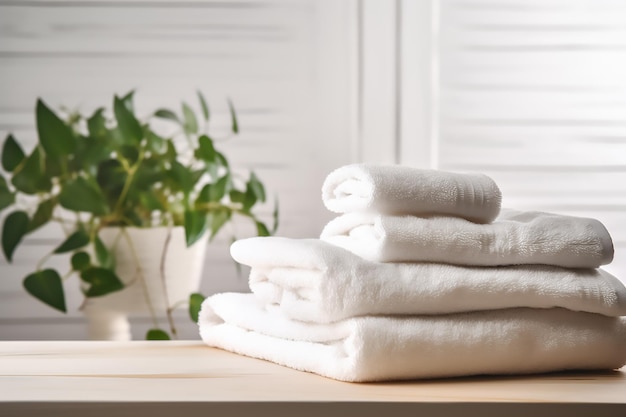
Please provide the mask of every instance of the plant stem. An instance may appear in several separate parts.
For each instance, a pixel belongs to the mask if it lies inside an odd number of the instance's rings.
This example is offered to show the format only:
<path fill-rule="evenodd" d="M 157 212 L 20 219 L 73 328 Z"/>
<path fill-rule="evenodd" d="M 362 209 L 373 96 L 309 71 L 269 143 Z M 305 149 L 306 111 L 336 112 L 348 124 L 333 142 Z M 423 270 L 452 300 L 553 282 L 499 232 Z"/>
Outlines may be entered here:
<path fill-rule="evenodd" d="M 50 252 L 43 256 L 38 262 L 36 266 L 36 270 L 41 270 L 43 266 L 43 265 L 54 253 L 54 249 Z M 63 231 L 66 236 L 66 238 L 69 234 L 69 233 L 67 229 L 65 229 L 62 219 L 57 220 Z M 67 220 L 66 221 L 71 223 L 71 221 Z"/>
<path fill-rule="evenodd" d="M 39 271 L 42 269 L 44 263 L 52 256 L 54 252 L 52 251 L 43 256 L 39 261 L 36 266 L 36 270 Z"/>
<path fill-rule="evenodd" d="M 58 217 L 54 217 L 51 219 L 59 223 L 59 225 L 63 231 L 63 233 L 67 236 L 69 236 L 70 231 L 66 228 L 66 223 L 69 223 L 70 225 L 74 225 L 75 221 Z"/>
<path fill-rule="evenodd" d="M 119 212 L 128 193 L 136 172 L 144 157 L 144 153 L 142 149 L 136 162 L 133 166 L 128 169 L 128 175 L 125 182 L 122 190 L 115 206 L 114 211 L 115 213 Z"/>
<path fill-rule="evenodd" d="M 141 282 L 146 303 L 150 312 L 154 327 L 158 329 L 158 322 L 155 311 L 149 296 L 147 284 L 145 280 L 138 256 L 132 240 L 128 234 L 126 228 L 122 228 L 122 232 L 129 246 L 132 255 L 136 264 L 136 274 L 139 278 Z"/>
<path fill-rule="evenodd" d="M 188 300 L 179 300 L 170 307 L 171 310 L 173 311 L 177 308 L 183 305 L 188 304 Z"/>
<path fill-rule="evenodd" d="M 163 247 L 160 264 L 160 274 L 166 306 L 166 314 L 172 336 L 177 339 L 177 334 L 172 315 L 173 308 L 170 307 L 169 303 L 169 297 L 167 287 L 165 272 L 165 264 L 167 253 L 171 239 L 172 232 L 172 228 L 169 226 L 165 241 Z"/>
<path fill-rule="evenodd" d="M 219 209 L 225 208 L 235 212 L 240 212 L 243 205 L 239 203 L 228 204 L 224 204 L 220 202 L 208 202 L 206 203 L 196 203 L 196 207 L 200 209 L 204 209 L 208 210 Z"/>
<path fill-rule="evenodd" d="M 61 217 L 59 216 L 55 216 L 51 219 L 54 220 L 60 223 L 65 224 L 63 223 L 75 224 L 76 222 L 75 220 Z"/>
<path fill-rule="evenodd" d="M 115 213 L 119 212 L 122 206 L 123 202 L 125 198 L 128 193 L 129 189 L 135 174 L 136 171 L 133 166 L 129 171 L 128 175 L 125 182 L 122 190 L 116 204 L 114 209 L 114 213 Z"/>

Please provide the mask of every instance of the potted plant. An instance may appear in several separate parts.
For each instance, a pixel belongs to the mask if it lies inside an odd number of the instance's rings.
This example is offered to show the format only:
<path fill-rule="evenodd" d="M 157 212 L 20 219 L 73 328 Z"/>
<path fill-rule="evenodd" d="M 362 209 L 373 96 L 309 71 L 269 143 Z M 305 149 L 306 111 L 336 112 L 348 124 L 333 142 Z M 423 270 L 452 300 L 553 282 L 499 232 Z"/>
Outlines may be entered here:
<path fill-rule="evenodd" d="M 115 95 L 111 111 L 101 107 L 87 117 L 77 111 L 66 111 L 62 118 L 39 98 L 36 105 L 36 123 L 38 138 L 36 146 L 28 154 L 12 134 L 7 135 L 2 148 L 1 162 L 5 175 L 0 175 L 0 210 L 12 209 L 5 217 L 2 229 L 2 249 L 9 262 L 24 237 L 51 223 L 59 224 L 67 237 L 23 279 L 23 286 L 28 293 L 56 310 L 67 312 L 63 281 L 77 275 L 85 300 L 81 307 L 90 319 L 90 334 L 95 338 L 126 339 L 130 336 L 126 314 L 144 310 L 152 316 L 154 325 L 145 336 L 149 339 L 166 339 L 177 336 L 172 311 L 186 301 L 192 318 L 197 321 L 197 312 L 204 297 L 197 293 L 205 244 L 236 217 L 250 219 L 258 235 L 270 235 L 277 226 L 277 204 L 274 208 L 272 229 L 252 211 L 267 199 L 264 185 L 253 172 L 243 178 L 232 170 L 227 158 L 216 148 L 214 139 L 208 134 L 209 108 L 202 94 L 198 92 L 201 118 L 184 102 L 180 114 L 168 109 L 159 109 L 142 119 L 136 115 L 132 92 L 120 97 Z M 60 271 L 46 265 L 47 258 L 61 254 L 69 255 L 68 270 Z M 239 133 L 237 115 L 230 100 L 230 135 Z M 154 127 L 160 123 L 176 126 L 176 131 L 167 136 Z M 167 317 L 168 331 L 159 325 L 158 316 Z"/>

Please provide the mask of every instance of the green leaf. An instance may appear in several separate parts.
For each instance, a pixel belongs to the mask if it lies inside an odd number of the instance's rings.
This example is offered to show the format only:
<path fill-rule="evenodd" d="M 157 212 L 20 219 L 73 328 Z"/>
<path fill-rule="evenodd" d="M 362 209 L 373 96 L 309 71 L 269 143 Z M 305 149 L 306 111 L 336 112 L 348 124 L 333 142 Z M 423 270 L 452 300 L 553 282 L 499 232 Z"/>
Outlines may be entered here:
<path fill-rule="evenodd" d="M 94 138 L 102 138 L 107 136 L 108 130 L 106 126 L 106 120 L 104 116 L 104 108 L 98 108 L 87 121 L 87 126 L 89 134 Z"/>
<path fill-rule="evenodd" d="M 27 158 L 23 165 L 18 169 L 14 173 L 11 181 L 16 189 L 26 194 L 35 194 L 39 192 L 45 192 L 50 191 L 52 187 L 52 183 L 49 177 L 44 174 L 44 161 L 42 153 L 38 145 Z"/>
<path fill-rule="evenodd" d="M 259 181 L 254 172 L 251 172 L 249 180 L 246 184 L 246 191 L 244 196 L 243 205 L 243 210 L 248 211 L 259 201 L 264 202 L 266 197 L 265 190 L 263 184 Z"/>
<path fill-rule="evenodd" d="M 180 121 L 178 117 L 173 111 L 166 109 L 157 109 L 159 110 L 155 111 L 154 116 L 158 117 L 159 118 L 166 119 L 174 121 L 178 123 L 180 123 Z"/>
<path fill-rule="evenodd" d="M 178 154 L 175 146 L 172 140 L 168 140 L 166 144 L 166 150 L 164 154 L 164 157 L 168 160 L 172 161 L 176 160 L 177 154 Z"/>
<path fill-rule="evenodd" d="M 258 200 L 265 203 L 266 198 L 265 189 L 263 185 L 253 171 L 251 172 L 249 180 L 247 185 L 252 191 Z"/>
<path fill-rule="evenodd" d="M 156 157 L 144 158 L 137 167 L 137 168 L 129 197 L 133 198 L 135 193 L 142 191 L 150 193 L 154 193 L 156 188 L 166 179 L 167 175 L 163 167 L 165 162 L 162 157 L 154 156 Z"/>
<path fill-rule="evenodd" d="M 45 269 L 33 273 L 27 276 L 23 281 L 23 285 L 27 292 L 44 303 L 64 313 L 67 311 L 61 277 L 59 275 L 54 269 Z"/>
<path fill-rule="evenodd" d="M 201 107 L 203 116 L 205 121 L 208 121 L 210 113 L 209 112 L 209 108 L 205 99 L 202 93 L 198 89 L 197 93 L 198 97 Z"/>
<path fill-rule="evenodd" d="M 122 101 L 129 112 L 134 112 L 134 107 L 133 100 L 135 91 L 132 90 L 122 97 L 121 96 L 121 101 Z"/>
<path fill-rule="evenodd" d="M 38 99 L 36 106 L 36 118 L 37 130 L 39 138 L 39 142 L 47 154 L 53 158 L 58 158 L 72 153 L 76 146 L 76 141 L 73 133 L 70 127 L 65 124 L 53 111 L 49 109 L 41 99 Z"/>
<path fill-rule="evenodd" d="M 108 130 L 107 135 L 107 141 L 115 147 L 118 147 L 128 142 L 124 136 L 118 124 L 116 126 Z"/>
<path fill-rule="evenodd" d="M 108 159 L 99 163 L 97 167 L 96 180 L 104 195 L 108 197 L 110 205 L 113 206 L 117 201 L 122 191 L 128 175 L 120 161 L 113 159 Z"/>
<path fill-rule="evenodd" d="M 85 246 L 89 243 L 89 236 L 82 230 L 78 230 L 73 233 L 64 240 L 54 251 L 55 254 L 59 254 L 69 252 L 81 248 Z"/>
<path fill-rule="evenodd" d="M 63 172 L 61 167 L 62 161 L 58 159 L 54 158 L 49 155 L 45 155 L 44 162 L 44 166 L 43 179 L 40 183 L 44 181 L 48 183 L 50 178 L 57 177 L 61 176 Z"/>
<path fill-rule="evenodd" d="M 198 293 L 192 293 L 189 298 L 189 314 L 191 319 L 194 323 L 198 323 L 198 317 L 202 302 L 206 299 L 202 294 Z"/>
<path fill-rule="evenodd" d="M 106 215 L 109 211 L 105 198 L 100 188 L 96 185 L 89 182 L 83 177 L 78 177 L 74 180 L 68 181 L 61 191 L 59 197 L 60 205 L 68 210 L 89 212 L 99 216 Z"/>
<path fill-rule="evenodd" d="M 5 178 L 0 175 L 0 211 L 7 207 L 11 206 L 15 201 L 15 195 L 9 188 Z"/>
<path fill-rule="evenodd" d="M 211 201 L 210 199 L 211 193 L 212 184 L 207 184 L 203 186 L 198 195 L 196 200 L 196 204 L 202 205 L 207 203 Z"/>
<path fill-rule="evenodd" d="M 183 191 L 186 195 L 190 193 L 194 187 L 194 181 L 191 169 L 186 167 L 177 161 L 173 161 L 171 167 L 172 178 L 176 183 L 177 187 Z"/>
<path fill-rule="evenodd" d="M 255 221 L 256 226 L 257 230 L 257 235 L 260 236 L 270 236 L 271 233 L 265 224 L 259 221 Z"/>
<path fill-rule="evenodd" d="M 32 232 L 49 222 L 52 218 L 54 208 L 56 204 L 56 200 L 53 198 L 42 201 L 38 206 L 29 224 L 28 233 Z"/>
<path fill-rule="evenodd" d="M 194 134 L 198 132 L 198 125 L 196 117 L 193 111 L 186 103 L 182 103 L 182 109 L 184 121 L 183 126 L 185 133 L 190 134 Z"/>
<path fill-rule="evenodd" d="M 216 202 L 221 200 L 230 188 L 231 184 L 230 185 L 231 180 L 230 175 L 227 174 L 216 181 L 216 183 L 211 187 L 210 192 L 210 201 Z"/>
<path fill-rule="evenodd" d="M 1 161 L 3 169 L 8 172 L 12 172 L 25 158 L 25 153 L 17 142 L 12 134 L 9 134 L 5 140 L 3 145 L 2 152 Z"/>
<path fill-rule="evenodd" d="M 165 147 L 166 139 L 158 135 L 151 130 L 148 130 L 145 135 L 147 139 L 148 145 L 148 149 L 153 152 L 158 154 L 163 152 Z"/>
<path fill-rule="evenodd" d="M 216 152 L 216 160 L 217 160 L 219 164 L 221 164 L 224 168 L 229 169 L 229 165 L 228 161 L 225 156 L 221 153 L 220 152 Z"/>
<path fill-rule="evenodd" d="M 163 203 L 157 198 L 153 192 L 143 192 L 139 194 L 139 200 L 142 206 L 146 208 L 149 211 L 161 211 L 165 210 Z"/>
<path fill-rule="evenodd" d="M 110 269 L 99 267 L 90 267 L 80 272 L 80 276 L 82 280 L 90 284 L 89 289 L 84 293 L 88 297 L 93 297 L 102 296 L 123 289 L 124 285 L 115 273 Z"/>
<path fill-rule="evenodd" d="M 146 334 L 146 340 L 171 340 L 171 339 L 167 332 L 164 331 L 160 329 L 150 329 Z"/>
<path fill-rule="evenodd" d="M 273 225 L 272 229 L 271 234 L 275 234 L 277 230 L 279 223 L 279 208 L 278 199 L 279 198 L 275 197 L 274 204 L 274 209 L 272 214 L 273 220 Z"/>
<path fill-rule="evenodd" d="M 239 134 L 239 129 L 236 112 L 232 103 L 229 99 L 228 101 L 229 109 L 230 110 L 232 127 L 231 128 L 233 133 L 237 134 L 238 132 Z"/>
<path fill-rule="evenodd" d="M 208 222 L 210 226 L 211 232 L 211 240 L 213 239 L 225 223 L 230 219 L 231 215 L 231 211 L 227 209 L 220 209 L 218 210 L 212 211 L 208 213 Z"/>
<path fill-rule="evenodd" d="M 191 175 L 192 183 L 194 184 L 194 188 L 195 186 L 201 178 L 205 175 L 205 171 L 200 169 L 196 170 L 191 170 Z"/>
<path fill-rule="evenodd" d="M 96 258 L 100 266 L 107 268 L 113 269 L 115 266 L 115 258 L 111 252 L 102 241 L 99 236 L 96 236 L 94 243 Z"/>
<path fill-rule="evenodd" d="M 139 214 L 134 208 L 129 208 L 125 210 L 123 216 L 125 217 L 124 222 L 125 226 L 138 227 L 148 227 L 152 226 L 151 222 L 147 219 Z"/>
<path fill-rule="evenodd" d="M 216 157 L 216 151 L 212 141 L 207 135 L 203 135 L 198 138 L 199 145 L 195 152 L 195 156 L 199 159 L 201 159 L 207 162 L 211 162 L 215 161 Z"/>
<path fill-rule="evenodd" d="M 190 246 L 197 241 L 203 236 L 206 231 L 208 227 L 207 220 L 207 216 L 202 212 L 186 210 L 184 214 L 184 226 L 187 246 Z"/>
<path fill-rule="evenodd" d="M 125 143 L 136 144 L 140 143 L 143 135 L 143 131 L 139 122 L 131 111 L 127 107 L 124 101 L 115 95 L 114 100 L 114 112 L 118 125 L 118 127 L 121 133 Z"/>
<path fill-rule="evenodd" d="M 238 190 L 234 189 L 230 191 L 229 196 L 231 202 L 236 203 L 244 203 L 244 202 L 246 198 L 246 193 L 244 193 Z"/>
<path fill-rule="evenodd" d="M 109 132 L 104 136 L 95 138 L 93 137 L 82 137 L 78 143 L 76 152 L 74 156 L 69 162 L 69 168 L 71 172 L 76 172 L 85 171 L 90 175 L 95 175 L 97 170 L 98 164 L 110 158 L 114 147 L 118 147 L 120 145 L 110 140 Z"/>
<path fill-rule="evenodd" d="M 257 201 L 257 197 L 252 189 L 248 183 L 246 190 L 244 194 L 243 207 L 242 206 L 243 211 L 248 212 Z"/>
<path fill-rule="evenodd" d="M 11 262 L 14 251 L 28 230 L 29 218 L 26 212 L 22 211 L 15 211 L 7 216 L 5 219 L 2 231 L 2 246 L 4 254 L 7 260 Z"/>
<path fill-rule="evenodd" d="M 133 145 L 122 145 L 119 150 L 119 155 L 121 156 L 128 161 L 129 165 L 134 165 L 137 161 L 139 157 L 139 150 L 137 146 Z"/>
<path fill-rule="evenodd" d="M 91 265 L 91 261 L 90 257 L 88 253 L 83 251 L 72 254 L 71 261 L 72 269 L 76 271 L 82 271 L 86 269 Z"/>

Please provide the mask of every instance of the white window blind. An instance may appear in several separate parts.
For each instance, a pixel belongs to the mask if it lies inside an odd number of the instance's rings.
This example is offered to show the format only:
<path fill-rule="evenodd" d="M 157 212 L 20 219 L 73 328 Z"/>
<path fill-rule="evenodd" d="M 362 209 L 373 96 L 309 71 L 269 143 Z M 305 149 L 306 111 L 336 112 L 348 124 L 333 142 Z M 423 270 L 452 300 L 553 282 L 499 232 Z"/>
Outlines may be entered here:
<path fill-rule="evenodd" d="M 616 248 L 616 259 L 607 269 L 626 281 L 626 128 L 626 2 L 611 0 L 439 0 L 438 5 L 438 39 L 436 45 L 439 63 L 438 82 L 439 109 L 438 166 L 443 169 L 484 171 L 501 185 L 505 206 L 598 218 L 606 225 L 613 237 Z"/>

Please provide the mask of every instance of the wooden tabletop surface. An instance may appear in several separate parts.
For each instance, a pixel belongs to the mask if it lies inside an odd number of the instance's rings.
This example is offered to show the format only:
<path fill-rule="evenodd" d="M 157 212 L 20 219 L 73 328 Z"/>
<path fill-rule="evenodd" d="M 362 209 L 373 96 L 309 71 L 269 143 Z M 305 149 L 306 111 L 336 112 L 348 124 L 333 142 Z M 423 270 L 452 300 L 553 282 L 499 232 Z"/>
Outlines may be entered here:
<path fill-rule="evenodd" d="M 136 415 L 140 411 L 152 416 L 202 411 L 204 416 L 231 415 L 356 415 L 362 416 L 411 415 L 422 412 L 429 416 L 448 415 L 530 415 L 536 416 L 565 412 L 571 415 L 598 415 L 626 416 L 626 367 L 619 371 L 561 373 L 525 376 L 481 377 L 362 384 L 341 382 L 207 347 L 198 341 L 134 342 L 12 342 L 0 342 L 0 415 L 44 416 L 103 415 L 113 416 Z"/>

